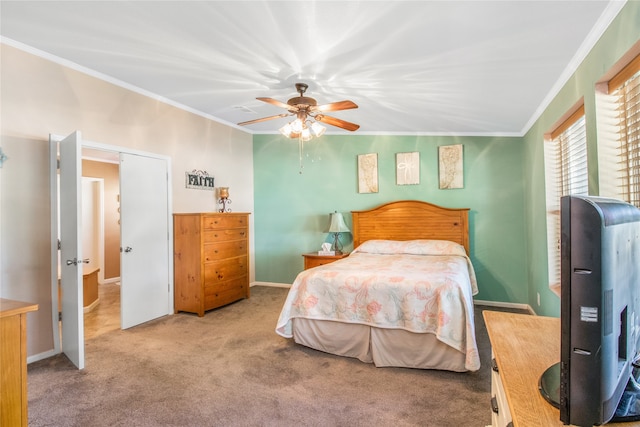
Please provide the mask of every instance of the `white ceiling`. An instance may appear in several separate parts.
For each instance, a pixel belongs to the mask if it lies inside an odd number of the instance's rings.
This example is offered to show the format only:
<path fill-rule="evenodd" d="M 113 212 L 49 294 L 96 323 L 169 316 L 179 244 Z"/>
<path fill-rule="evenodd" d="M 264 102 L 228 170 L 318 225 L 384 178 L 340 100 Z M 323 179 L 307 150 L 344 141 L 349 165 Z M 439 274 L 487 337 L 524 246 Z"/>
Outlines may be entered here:
<path fill-rule="evenodd" d="M 622 7 L 625 1 L 572 0 L 568 1 L 126 1 L 0 1 L 0 33 L 5 43 L 17 46 L 217 120 L 230 124 L 283 113 L 281 108 L 254 99 L 268 96 L 284 102 L 295 95 L 295 82 L 308 83 L 308 94 L 321 104 L 349 99 L 360 105 L 358 109 L 328 113 L 335 117 L 362 125 L 357 134 L 523 135 L 528 129 Z M 241 128 L 253 133 L 275 133 L 288 119 L 277 119 Z M 328 133 L 346 133 L 329 126 Z"/>

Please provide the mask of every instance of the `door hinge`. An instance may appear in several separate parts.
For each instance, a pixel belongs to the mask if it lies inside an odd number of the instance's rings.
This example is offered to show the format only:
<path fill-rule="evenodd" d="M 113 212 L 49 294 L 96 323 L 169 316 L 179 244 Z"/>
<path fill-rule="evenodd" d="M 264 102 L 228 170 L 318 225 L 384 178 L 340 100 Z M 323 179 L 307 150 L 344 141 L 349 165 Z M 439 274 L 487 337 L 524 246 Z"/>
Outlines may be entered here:
<path fill-rule="evenodd" d="M 61 250 L 61 242 L 59 238 L 57 241 L 57 249 L 60 250 Z"/>
<path fill-rule="evenodd" d="M 62 312 L 58 312 L 58 321 L 62 321 Z"/>

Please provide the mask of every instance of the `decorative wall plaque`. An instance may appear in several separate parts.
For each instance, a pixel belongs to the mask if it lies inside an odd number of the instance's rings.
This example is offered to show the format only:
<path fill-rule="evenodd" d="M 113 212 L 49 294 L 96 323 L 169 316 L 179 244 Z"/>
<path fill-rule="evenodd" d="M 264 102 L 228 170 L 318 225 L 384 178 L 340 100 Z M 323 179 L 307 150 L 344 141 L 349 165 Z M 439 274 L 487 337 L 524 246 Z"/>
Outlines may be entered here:
<path fill-rule="evenodd" d="M 214 177 L 210 176 L 206 171 L 194 170 L 190 172 L 185 172 L 185 182 L 186 188 L 215 191 L 214 182 Z"/>
<path fill-rule="evenodd" d="M 415 185 L 420 183 L 420 165 L 419 152 L 411 152 L 407 153 L 396 153 L 396 185 Z"/>
<path fill-rule="evenodd" d="M 438 147 L 439 161 L 439 189 L 458 189 L 463 188 L 463 144 L 455 144 L 457 145 L 441 146 Z"/>
<path fill-rule="evenodd" d="M 377 153 L 371 153 L 367 154 L 358 155 L 358 193 L 378 193 L 378 164 Z"/>

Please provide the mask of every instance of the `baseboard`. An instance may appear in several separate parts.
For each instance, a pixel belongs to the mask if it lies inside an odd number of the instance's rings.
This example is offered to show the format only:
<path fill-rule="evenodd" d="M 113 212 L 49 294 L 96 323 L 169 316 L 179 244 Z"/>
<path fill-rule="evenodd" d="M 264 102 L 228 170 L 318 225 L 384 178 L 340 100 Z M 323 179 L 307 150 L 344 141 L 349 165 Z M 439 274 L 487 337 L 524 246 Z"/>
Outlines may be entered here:
<path fill-rule="evenodd" d="M 99 298 L 97 298 L 94 302 L 87 306 L 83 307 L 83 310 L 84 314 L 85 314 L 93 310 L 99 303 Z"/>
<path fill-rule="evenodd" d="M 99 282 L 99 284 L 105 284 L 116 283 L 120 282 L 120 277 L 114 277 L 116 278 L 111 278 L 103 280 L 104 281 Z"/>
<path fill-rule="evenodd" d="M 528 304 L 515 303 L 499 302 L 483 300 L 474 300 L 474 305 L 491 306 L 495 307 L 508 308 L 523 310 L 529 311 L 528 312 L 533 315 L 537 315 L 536 314 L 532 307 Z"/>
<path fill-rule="evenodd" d="M 54 350 L 56 349 L 52 349 L 50 350 L 45 352 L 30 356 L 28 356 L 26 360 L 27 364 L 35 362 L 54 356 L 58 354 L 58 352 Z"/>
<path fill-rule="evenodd" d="M 285 288 L 290 288 L 291 284 L 280 283 L 272 282 L 263 282 L 255 281 L 257 282 L 252 282 L 249 287 L 258 286 L 274 287 Z"/>

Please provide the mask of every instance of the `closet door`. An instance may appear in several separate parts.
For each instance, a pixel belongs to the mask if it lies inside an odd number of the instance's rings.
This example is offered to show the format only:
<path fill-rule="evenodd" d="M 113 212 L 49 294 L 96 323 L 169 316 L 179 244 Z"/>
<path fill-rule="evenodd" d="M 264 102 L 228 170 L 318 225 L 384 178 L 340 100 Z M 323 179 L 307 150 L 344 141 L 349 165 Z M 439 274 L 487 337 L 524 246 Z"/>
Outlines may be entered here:
<path fill-rule="evenodd" d="M 121 328 L 125 329 L 171 313 L 172 309 L 172 295 L 170 287 L 170 257 L 169 237 L 170 233 L 168 185 L 168 161 L 164 159 L 125 153 L 120 153 L 120 210 L 121 232 Z"/>

